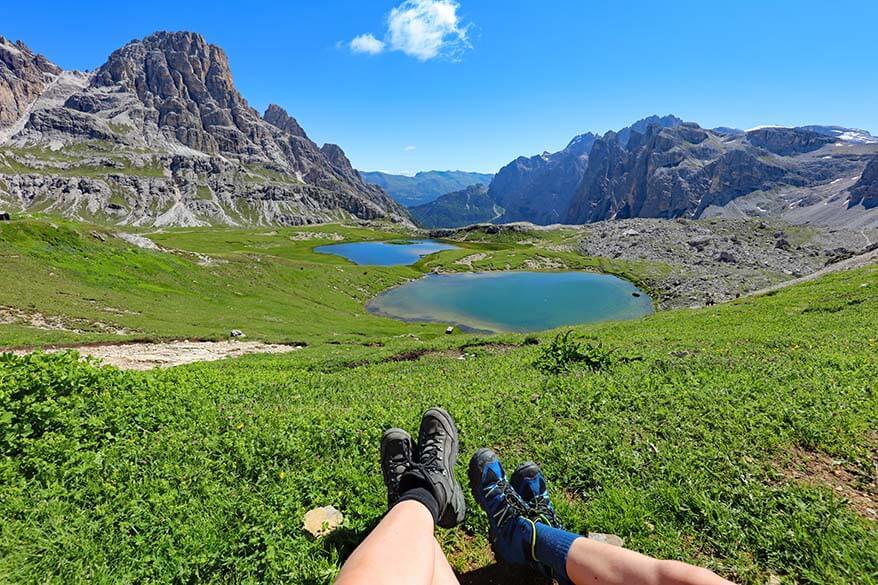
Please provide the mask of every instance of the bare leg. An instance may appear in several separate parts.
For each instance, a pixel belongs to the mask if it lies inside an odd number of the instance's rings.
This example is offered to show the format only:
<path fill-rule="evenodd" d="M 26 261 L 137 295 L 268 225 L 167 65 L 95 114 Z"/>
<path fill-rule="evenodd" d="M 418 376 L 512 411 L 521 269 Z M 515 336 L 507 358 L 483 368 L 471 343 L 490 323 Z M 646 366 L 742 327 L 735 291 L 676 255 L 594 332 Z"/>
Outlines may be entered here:
<path fill-rule="evenodd" d="M 395 505 L 349 558 L 338 575 L 335 585 L 430 585 L 433 581 L 437 554 L 441 553 L 433 535 L 434 523 L 431 514 L 426 507 L 416 501 L 405 501 Z"/>
<path fill-rule="evenodd" d="M 566 571 L 571 580 L 578 585 L 612 585 L 616 584 L 645 585 L 731 585 L 731 583 L 706 569 L 675 561 L 661 561 L 627 549 L 584 538 L 578 538 L 570 548 L 566 562 Z"/>
<path fill-rule="evenodd" d="M 434 540 L 435 545 L 434 568 L 432 585 L 459 585 L 459 582 L 441 548 L 438 542 Z"/>

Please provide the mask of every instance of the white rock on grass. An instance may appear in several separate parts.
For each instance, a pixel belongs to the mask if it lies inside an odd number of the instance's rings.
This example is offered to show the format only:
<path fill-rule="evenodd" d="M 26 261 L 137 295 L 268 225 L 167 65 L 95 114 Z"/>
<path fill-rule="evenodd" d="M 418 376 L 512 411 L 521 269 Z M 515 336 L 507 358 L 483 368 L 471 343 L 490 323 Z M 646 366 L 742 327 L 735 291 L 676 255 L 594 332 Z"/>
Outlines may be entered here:
<path fill-rule="evenodd" d="M 327 535 L 343 524 L 344 518 L 342 514 L 337 509 L 332 506 L 328 506 L 313 509 L 306 513 L 304 517 L 304 528 L 308 533 L 317 538 Z"/>

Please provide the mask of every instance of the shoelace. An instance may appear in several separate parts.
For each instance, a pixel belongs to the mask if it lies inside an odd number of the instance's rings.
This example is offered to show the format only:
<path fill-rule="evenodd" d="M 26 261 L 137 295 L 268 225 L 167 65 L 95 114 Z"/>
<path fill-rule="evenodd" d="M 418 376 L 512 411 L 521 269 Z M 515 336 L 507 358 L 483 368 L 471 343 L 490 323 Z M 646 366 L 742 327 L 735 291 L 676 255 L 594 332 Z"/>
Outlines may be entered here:
<path fill-rule="evenodd" d="M 527 506 L 518 494 L 512 487 L 505 478 L 501 478 L 495 483 L 483 489 L 484 495 L 486 499 L 495 491 L 499 491 L 504 498 L 505 505 L 503 506 L 492 515 L 497 524 L 498 528 L 503 526 L 508 521 L 521 516 L 526 516 L 527 512 Z"/>
<path fill-rule="evenodd" d="M 547 520 L 550 525 L 557 528 L 560 524 L 557 518 L 556 513 L 547 495 L 541 493 L 530 502 L 530 509 L 535 515 L 540 516 Z"/>
<path fill-rule="evenodd" d="M 433 473 L 440 473 L 447 476 L 447 471 L 442 463 L 441 456 L 444 450 L 441 433 L 433 433 L 425 439 L 423 445 L 420 445 L 420 456 L 421 466 L 425 471 Z"/>

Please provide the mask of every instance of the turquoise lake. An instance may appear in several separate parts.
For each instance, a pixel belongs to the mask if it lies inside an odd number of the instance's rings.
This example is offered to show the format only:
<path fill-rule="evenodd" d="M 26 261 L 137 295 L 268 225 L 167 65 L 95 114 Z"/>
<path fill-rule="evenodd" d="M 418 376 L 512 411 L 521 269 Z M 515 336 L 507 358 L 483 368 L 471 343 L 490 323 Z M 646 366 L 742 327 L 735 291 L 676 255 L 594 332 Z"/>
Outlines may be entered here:
<path fill-rule="evenodd" d="M 470 329 L 504 332 L 527 332 L 545 330 L 563 326 L 611 320 L 633 319 L 652 313 L 651 299 L 631 283 L 613 276 L 582 272 L 543 273 L 539 272 L 486 272 L 445 275 L 430 275 L 386 291 L 368 303 L 367 308 L 377 314 L 407 321 L 448 323 Z"/>
<path fill-rule="evenodd" d="M 360 265 L 378 265 L 383 266 L 406 265 L 415 264 L 422 256 L 445 250 L 456 249 L 456 246 L 432 240 L 408 240 L 397 242 L 360 242 L 319 246 L 313 249 L 317 252 L 338 255 Z"/>

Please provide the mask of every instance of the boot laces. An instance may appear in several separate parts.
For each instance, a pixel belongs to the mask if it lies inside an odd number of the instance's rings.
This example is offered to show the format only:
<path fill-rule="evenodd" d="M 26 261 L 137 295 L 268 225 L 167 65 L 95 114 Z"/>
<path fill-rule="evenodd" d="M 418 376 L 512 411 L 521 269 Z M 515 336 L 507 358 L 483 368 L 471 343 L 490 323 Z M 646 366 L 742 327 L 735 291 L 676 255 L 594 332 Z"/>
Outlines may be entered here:
<path fill-rule="evenodd" d="M 420 445 L 420 456 L 421 466 L 425 471 L 433 473 L 439 473 L 444 476 L 448 474 L 444 466 L 442 459 L 442 455 L 444 451 L 444 443 L 442 433 L 436 432 L 425 438 L 422 445 Z"/>
<path fill-rule="evenodd" d="M 555 511 L 548 496 L 544 494 L 540 494 L 531 501 L 530 505 L 532 512 L 547 519 L 552 526 L 558 526 L 559 522 Z"/>
<path fill-rule="evenodd" d="M 492 515 L 497 524 L 498 528 L 501 527 L 509 521 L 521 516 L 526 516 L 527 506 L 518 494 L 512 487 L 505 478 L 501 478 L 494 483 L 484 488 L 483 492 L 486 498 L 499 491 L 505 503 Z"/>

